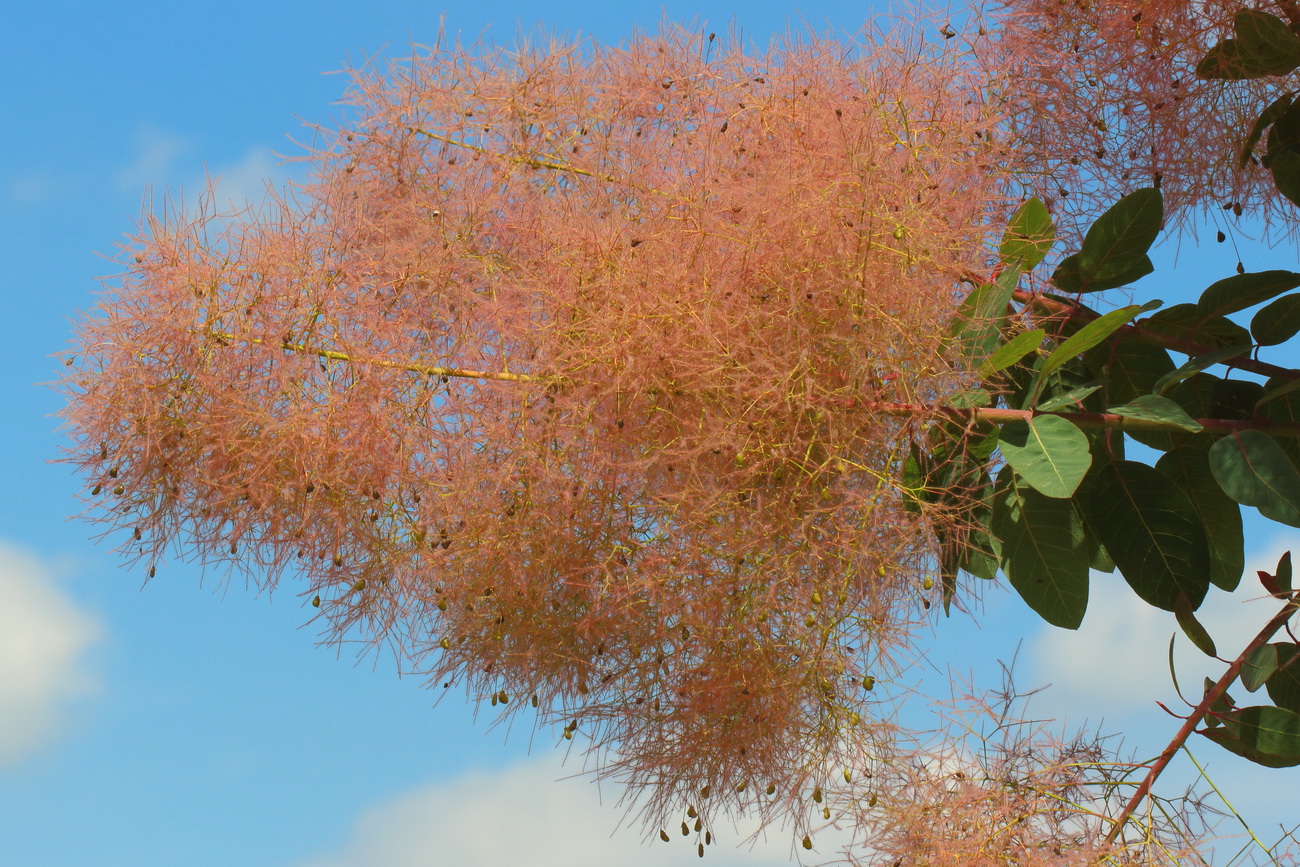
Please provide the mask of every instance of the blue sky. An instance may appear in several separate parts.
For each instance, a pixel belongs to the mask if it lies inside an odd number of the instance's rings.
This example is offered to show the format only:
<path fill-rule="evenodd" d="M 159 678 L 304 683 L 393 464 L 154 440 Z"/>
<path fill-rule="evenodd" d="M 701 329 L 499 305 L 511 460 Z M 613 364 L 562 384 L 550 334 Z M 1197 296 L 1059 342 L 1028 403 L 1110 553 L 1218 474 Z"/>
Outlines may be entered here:
<path fill-rule="evenodd" d="M 737 27 L 760 44 L 788 26 L 857 30 L 870 8 L 862 2 L 639 5 L 616 2 L 549 5 L 481 1 L 446 11 L 428 3 L 263 2 L 22 4 L 5 12 L 0 30 L 0 93 L 10 118 L 0 145 L 0 345 L 3 349 L 0 543 L 0 862 L 11 867 L 150 867 L 241 864 L 250 867 L 469 867 L 679 863 L 691 849 L 645 843 L 639 828 L 619 830 L 618 790 L 564 777 L 582 770 L 579 756 L 562 768 L 554 733 L 504 735 L 485 726 L 455 694 L 443 700 L 385 665 L 319 648 L 293 588 L 269 598 L 175 565 L 150 583 L 90 538 L 94 528 L 74 520 L 80 486 L 57 458 L 59 397 L 50 389 L 77 310 L 88 309 L 115 243 L 134 226 L 147 191 L 199 191 L 206 173 L 222 176 L 226 196 L 257 195 L 262 177 L 289 178 L 276 155 L 297 152 L 289 138 L 335 115 L 345 79 L 323 73 L 434 40 L 440 26 L 471 39 L 485 30 L 500 42 L 535 26 L 615 42 L 661 18 Z M 1100 721 L 1149 753 L 1175 728 L 1152 699 L 1173 700 L 1162 660 L 1173 619 L 1144 609 L 1112 576 L 1101 576 L 1084 630 L 1072 635 L 1041 626 L 1007 593 L 990 589 L 979 626 L 962 619 L 941 623 L 913 677 L 954 667 L 992 685 L 997 660 L 1019 652 L 1022 687 L 1056 682 L 1039 700 L 1039 713 Z M 1287 817 L 1275 795 L 1296 789 L 1300 774 L 1251 768 L 1205 745 L 1193 745 L 1239 808 L 1267 827 Z M 1175 277 L 1162 271 L 1142 283 L 1140 295 L 1174 302 L 1236 265 L 1226 249 L 1185 249 Z M 1220 598 L 1206 615 L 1223 647 L 1238 646 L 1267 613 Z M 754 848 L 710 853 L 714 864 L 755 865 L 789 863 L 790 841 L 778 833 Z M 1295 538 L 1254 520 L 1251 569 L 1269 566 Z M 1294 247 L 1246 249 L 1247 268 L 1296 268 Z M 1183 683 L 1197 683 L 1190 654 Z"/>

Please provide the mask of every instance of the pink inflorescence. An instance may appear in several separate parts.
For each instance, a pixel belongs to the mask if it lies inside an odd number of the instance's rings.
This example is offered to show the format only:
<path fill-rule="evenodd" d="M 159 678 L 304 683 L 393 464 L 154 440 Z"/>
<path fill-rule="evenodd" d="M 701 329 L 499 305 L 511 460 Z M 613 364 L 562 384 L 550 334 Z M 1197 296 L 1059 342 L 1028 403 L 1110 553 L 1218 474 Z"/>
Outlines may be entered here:
<path fill-rule="evenodd" d="M 1008 75 L 1004 84 L 1010 144 L 1026 156 L 1026 187 L 1052 203 L 1060 225 L 1071 228 L 1064 215 L 1073 214 L 1077 229 L 1124 194 L 1152 184 L 1162 187 L 1168 214 L 1176 224 L 1188 221 L 1196 207 L 1226 205 L 1267 217 L 1280 200 L 1267 171 L 1239 157 L 1248 132 L 1263 109 L 1290 85 L 1282 78 L 1242 81 L 1203 80 L 1194 70 L 1213 45 L 1233 35 L 1233 15 L 1247 5 L 1237 0 L 1001 0 L 993 31 L 979 48 L 997 75 Z M 1285 19 L 1284 4 L 1264 3 L 1264 10 Z"/>
<path fill-rule="evenodd" d="M 873 411 L 881 400 L 926 405 L 964 377 L 945 357 L 942 339 L 960 293 L 959 275 L 985 268 L 990 215 L 1003 208 L 988 129 L 995 124 L 966 68 L 909 52 L 808 41 L 754 56 L 703 33 L 663 32 L 612 50 L 561 44 L 505 50 L 440 49 L 377 73 L 357 73 L 350 99 L 353 118 L 310 155 L 314 177 L 293 202 L 274 202 L 260 216 L 219 222 L 178 213 L 153 221 L 129 248 L 98 312 L 81 324 L 66 416 L 101 519 L 132 534 L 127 549 L 155 563 L 169 551 L 245 573 L 262 588 L 295 575 L 333 637 L 387 646 L 435 685 L 454 684 L 507 712 L 528 706 L 603 750 L 599 771 L 625 777 L 656 814 L 690 800 L 703 813 L 767 803 L 798 806 L 796 793 L 844 755 L 861 756 L 874 735 L 862 683 L 905 641 L 934 565 L 930 517 L 907 514 L 897 486 L 902 462 L 922 420 Z"/>

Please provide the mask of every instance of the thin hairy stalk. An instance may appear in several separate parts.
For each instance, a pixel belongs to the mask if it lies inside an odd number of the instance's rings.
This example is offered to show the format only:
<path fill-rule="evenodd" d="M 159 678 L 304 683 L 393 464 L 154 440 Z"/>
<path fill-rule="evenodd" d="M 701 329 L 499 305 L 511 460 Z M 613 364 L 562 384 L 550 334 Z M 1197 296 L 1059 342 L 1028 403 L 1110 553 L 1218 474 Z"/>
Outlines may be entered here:
<path fill-rule="evenodd" d="M 413 372 L 431 376 L 457 377 L 470 379 L 521 382 L 546 381 L 545 377 L 511 373 L 507 371 L 481 371 L 462 368 L 428 365 L 377 358 L 358 357 L 346 352 L 282 340 L 277 346 L 287 351 L 309 355 L 331 360 Z M 218 331 L 208 331 L 207 335 L 217 341 L 224 343 L 237 342 L 255 345 L 264 345 L 269 342 L 260 338 L 246 337 Z"/>
<path fill-rule="evenodd" d="M 1256 650 L 1269 642 L 1273 635 L 1282 629 L 1300 607 L 1300 591 L 1291 595 L 1280 610 L 1251 641 L 1231 663 L 1219 680 L 1207 691 L 1169 743 L 1151 765 L 1147 774 L 1115 821 L 1105 838 L 1107 844 L 1113 844 L 1119 837 L 1123 829 L 1150 792 L 1153 785 L 1196 728 L 1210 712 L 1212 707 L 1236 680 L 1246 659 Z"/>
<path fill-rule="evenodd" d="M 1185 743 L 1181 748 L 1183 752 L 1197 769 L 1201 778 L 1209 785 L 1216 795 L 1232 814 L 1245 831 L 1251 841 L 1265 853 L 1273 863 L 1277 863 L 1272 852 L 1257 836 L 1250 826 L 1206 772 L 1191 752 Z M 1249 843 L 1242 851 L 1249 847 Z"/>
<path fill-rule="evenodd" d="M 875 414 L 923 418 L 932 417 L 938 413 L 964 425 L 980 421 L 1000 424 L 1012 421 L 1026 421 L 1049 415 L 1062 417 L 1080 427 L 1105 428 L 1124 431 L 1145 430 L 1169 430 L 1166 422 L 1128 417 L 1113 413 L 1053 412 L 986 407 L 966 408 L 883 401 L 845 401 L 841 409 L 858 409 Z M 491 381 L 522 382 L 559 382 L 558 378 L 535 375 L 475 370 L 360 357 L 345 352 L 284 341 L 278 344 L 280 348 L 332 360 L 425 374 Z M 1286 423 L 1257 419 L 1231 419 L 1197 418 L 1196 422 L 1206 429 L 1226 434 L 1247 430 L 1256 430 L 1287 437 L 1300 437 L 1300 423 Z M 213 339 L 224 342 L 241 342 L 258 345 L 267 342 L 260 339 L 213 331 L 208 333 Z"/>

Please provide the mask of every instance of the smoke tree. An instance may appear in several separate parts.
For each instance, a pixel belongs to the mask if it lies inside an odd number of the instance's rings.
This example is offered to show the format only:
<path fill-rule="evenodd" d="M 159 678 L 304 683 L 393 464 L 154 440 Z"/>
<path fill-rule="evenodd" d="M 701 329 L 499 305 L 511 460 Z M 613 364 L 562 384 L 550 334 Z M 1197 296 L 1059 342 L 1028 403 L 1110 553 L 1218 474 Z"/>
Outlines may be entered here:
<path fill-rule="evenodd" d="M 614 48 L 558 43 L 499 50 L 445 45 L 352 81 L 347 122 L 318 132 L 306 185 L 252 215 L 150 214 L 96 312 L 82 320 L 66 383 L 72 450 L 98 517 L 151 572 L 170 555 L 244 573 L 260 588 L 291 580 L 328 635 L 393 650 L 407 670 L 591 745 L 597 774 L 626 780 L 658 836 L 687 835 L 703 854 L 721 817 L 745 811 L 788 823 L 807 849 L 818 826 L 838 819 L 860 832 L 850 860 L 929 864 L 1160 863 L 1201 858 L 1179 824 L 1135 817 L 1169 758 L 1195 731 L 1261 765 L 1300 764 L 1300 712 L 1292 640 L 1274 641 L 1295 610 L 1288 559 L 1261 578 L 1281 610 L 1191 706 L 1168 751 L 1133 776 L 1088 737 L 1054 742 L 1035 729 L 1005 724 L 975 762 L 959 741 L 913 753 L 873 695 L 922 622 L 1000 574 L 1047 623 L 1076 628 L 1087 607 L 1089 569 L 1118 570 L 1144 602 L 1173 612 L 1196 646 L 1217 652 L 1195 615 L 1210 587 L 1235 588 L 1244 567 L 1240 504 L 1300 527 L 1300 373 L 1258 357 L 1300 332 L 1300 272 L 1225 274 L 1192 305 L 1112 304 L 1104 296 L 1151 273 L 1148 251 L 1166 224 L 1187 225 L 1207 206 L 1260 216 L 1285 236 L 1297 194 L 1292 72 L 1300 62 L 1299 15 L 1290 3 L 1255 11 L 1225 3 L 1015 1 L 983 21 L 871 35 L 859 44 L 805 38 L 757 54 L 711 34 L 665 29 Z M 1240 677 L 1272 702 L 1240 708 L 1226 692 Z M 1128 438 L 1162 453 L 1152 464 L 1125 458 Z M 1246 328 L 1228 317 L 1269 301 Z"/>

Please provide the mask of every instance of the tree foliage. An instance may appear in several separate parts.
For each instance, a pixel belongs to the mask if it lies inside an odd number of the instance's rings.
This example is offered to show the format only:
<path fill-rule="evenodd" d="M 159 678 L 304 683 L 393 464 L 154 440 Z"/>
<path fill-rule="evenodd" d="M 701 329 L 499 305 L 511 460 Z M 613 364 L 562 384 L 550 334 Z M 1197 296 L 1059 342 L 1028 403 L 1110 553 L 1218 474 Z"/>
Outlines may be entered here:
<path fill-rule="evenodd" d="M 1259 357 L 1300 333 L 1300 272 L 1237 270 L 1187 304 L 1118 303 L 1110 297 L 1153 273 L 1152 244 L 1212 202 L 1286 230 L 1300 175 L 1289 75 L 1300 63 L 1300 11 L 1168 0 L 1096 4 L 1018 0 L 959 40 L 946 24 L 935 43 L 897 30 L 852 46 L 809 38 L 756 55 L 709 34 L 666 30 L 615 49 L 556 43 L 504 52 L 446 46 L 352 81 L 350 121 L 319 133 L 308 186 L 234 220 L 177 212 L 154 218 L 124 250 L 125 273 L 80 327 L 66 415 L 97 516 L 153 569 L 172 553 L 242 572 L 263 588 L 292 577 L 330 635 L 393 648 L 408 668 L 509 714 L 523 710 L 594 747 L 598 772 L 628 781 L 654 827 L 687 807 L 702 854 L 718 816 L 743 810 L 790 822 L 808 849 L 817 821 L 849 816 L 869 853 L 926 863 L 1155 863 L 1192 854 L 1157 822 L 1125 830 L 1171 755 L 1194 731 L 1261 765 L 1300 764 L 1294 641 L 1273 642 L 1295 611 L 1289 559 L 1259 578 L 1283 608 L 1194 704 L 1181 730 L 1120 810 L 1113 768 L 1086 738 L 1030 750 L 1042 733 L 1004 739 L 953 776 L 941 754 L 909 755 L 873 690 L 930 609 L 947 611 L 1001 575 L 1045 622 L 1074 629 L 1087 613 L 1090 570 L 1118 571 L 1142 601 L 1173 613 L 1188 639 L 1212 656 L 1216 645 L 1195 614 L 1214 588 L 1234 589 L 1245 566 L 1240 505 L 1300 527 L 1300 373 Z M 1240 707 L 1226 692 L 1238 679 L 1272 703 Z M 1150 462 L 1125 453 L 1130 439 L 1158 453 Z"/>

